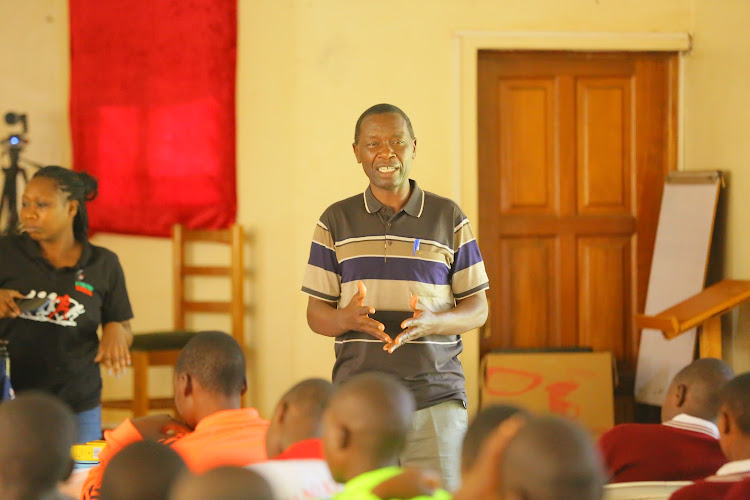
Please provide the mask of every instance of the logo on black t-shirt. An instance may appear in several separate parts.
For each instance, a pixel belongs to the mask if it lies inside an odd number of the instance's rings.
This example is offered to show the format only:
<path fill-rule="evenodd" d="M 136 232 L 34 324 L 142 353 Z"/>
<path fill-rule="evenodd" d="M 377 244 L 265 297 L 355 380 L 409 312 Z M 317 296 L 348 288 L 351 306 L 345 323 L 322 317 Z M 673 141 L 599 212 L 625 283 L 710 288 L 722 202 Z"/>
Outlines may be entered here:
<path fill-rule="evenodd" d="M 80 281 L 76 281 L 75 284 L 75 288 L 76 290 L 89 296 L 93 296 L 93 286 L 84 282 Z"/>
<path fill-rule="evenodd" d="M 49 301 L 44 305 L 37 309 L 32 311 L 23 312 L 20 317 L 25 319 L 42 322 L 50 322 L 62 326 L 73 327 L 77 326 L 76 319 L 82 314 L 86 312 L 84 305 L 77 301 L 68 294 L 60 296 L 53 292 L 48 294 L 44 291 L 36 292 L 32 291 L 28 297 L 48 297 Z"/>

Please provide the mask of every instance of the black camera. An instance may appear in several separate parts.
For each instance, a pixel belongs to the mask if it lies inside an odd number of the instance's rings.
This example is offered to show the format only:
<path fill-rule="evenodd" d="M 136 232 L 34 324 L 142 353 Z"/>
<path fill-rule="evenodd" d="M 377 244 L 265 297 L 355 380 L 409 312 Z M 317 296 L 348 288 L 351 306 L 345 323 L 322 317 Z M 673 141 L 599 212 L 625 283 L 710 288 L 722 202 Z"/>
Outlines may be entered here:
<path fill-rule="evenodd" d="M 22 114 L 14 112 L 7 112 L 5 115 L 5 120 L 6 124 L 11 125 L 21 124 L 22 130 L 20 133 L 15 133 L 8 136 L 5 142 L 5 146 L 14 149 L 21 149 L 27 142 L 25 135 L 28 131 L 27 116 L 25 113 Z"/>
<path fill-rule="evenodd" d="M 26 113 L 6 112 L 5 117 L 5 123 L 11 126 L 20 127 L 21 131 L 17 129 L 8 136 L 0 140 L 0 159 L 4 159 L 6 153 L 10 161 L 10 165 L 2 167 L 2 172 L 4 177 L 0 202 L 0 215 L 6 214 L 6 228 L 3 233 L 15 231 L 18 226 L 18 210 L 17 179 L 19 175 L 24 182 L 28 182 L 27 174 L 23 167 L 23 163 L 37 166 L 32 162 L 23 159 L 21 155 L 28 142 L 26 135 L 28 131 L 28 122 Z"/>

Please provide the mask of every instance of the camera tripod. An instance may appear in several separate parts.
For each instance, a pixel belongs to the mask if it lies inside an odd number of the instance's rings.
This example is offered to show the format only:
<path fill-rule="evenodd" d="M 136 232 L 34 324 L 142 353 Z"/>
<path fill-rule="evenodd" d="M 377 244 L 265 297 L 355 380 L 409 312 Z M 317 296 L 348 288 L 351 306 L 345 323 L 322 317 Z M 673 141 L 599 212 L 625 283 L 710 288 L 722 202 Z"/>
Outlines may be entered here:
<path fill-rule="evenodd" d="M 20 121 L 23 131 L 19 134 L 12 134 L 3 141 L 10 159 L 10 166 L 2 168 L 4 180 L 0 202 L 0 215 L 7 210 L 6 224 L 5 229 L 0 233 L 5 234 L 15 231 L 19 226 L 17 186 L 19 173 L 25 185 L 29 180 L 25 169 L 20 166 L 22 162 L 38 169 L 41 165 L 21 158 L 21 152 L 28 141 L 25 138 L 27 127 L 26 115 L 9 112 L 5 116 L 6 123 L 13 126 Z"/>

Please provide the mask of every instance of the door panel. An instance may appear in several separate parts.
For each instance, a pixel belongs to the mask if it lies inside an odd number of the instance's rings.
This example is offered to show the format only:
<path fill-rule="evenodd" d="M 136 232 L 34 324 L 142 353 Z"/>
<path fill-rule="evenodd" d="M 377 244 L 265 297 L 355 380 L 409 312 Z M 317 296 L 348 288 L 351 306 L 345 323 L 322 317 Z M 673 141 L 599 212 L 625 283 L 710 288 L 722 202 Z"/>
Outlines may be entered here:
<path fill-rule="evenodd" d="M 630 310 L 629 297 L 631 269 L 631 236 L 620 237 L 587 237 L 578 239 L 579 327 L 579 342 L 583 345 L 590 346 L 597 350 L 610 350 L 619 360 L 625 355 L 625 346 L 624 337 L 617 335 L 607 335 L 607 332 L 628 332 L 632 321 L 626 311 Z"/>
<path fill-rule="evenodd" d="M 559 329 L 558 323 L 559 311 L 557 307 L 557 279 L 558 273 L 556 256 L 558 252 L 556 238 L 538 238 L 503 238 L 500 243 L 502 267 L 508 271 L 501 279 L 501 295 L 503 302 L 502 309 L 510 312 L 501 318 L 502 329 L 516 332 L 513 344 L 508 344 L 503 347 L 534 347 L 547 344 L 557 336 Z"/>
<path fill-rule="evenodd" d="M 630 79 L 614 79 L 582 78 L 577 80 L 577 97 L 576 129 L 578 138 L 578 205 L 578 213 L 630 213 L 630 186 L 633 169 L 632 158 L 629 148 L 631 144 L 630 124 L 632 123 Z"/>
<path fill-rule="evenodd" d="M 631 316 L 643 307 L 664 176 L 676 166 L 676 54 L 634 53 L 502 52 L 480 51 L 478 70 L 479 236 L 491 284 L 491 331 L 480 343 L 481 352 L 510 347 L 557 347 L 590 346 L 597 350 L 612 350 L 625 372 L 634 366 L 637 342 Z"/>
<path fill-rule="evenodd" d="M 555 170 L 554 99 L 555 87 L 553 79 L 537 79 L 531 80 L 509 79 L 499 81 L 498 96 L 498 111 L 502 108 L 499 135 L 503 147 L 499 148 L 500 184 L 501 213 L 553 213 L 557 204 L 555 187 L 559 182 Z"/>

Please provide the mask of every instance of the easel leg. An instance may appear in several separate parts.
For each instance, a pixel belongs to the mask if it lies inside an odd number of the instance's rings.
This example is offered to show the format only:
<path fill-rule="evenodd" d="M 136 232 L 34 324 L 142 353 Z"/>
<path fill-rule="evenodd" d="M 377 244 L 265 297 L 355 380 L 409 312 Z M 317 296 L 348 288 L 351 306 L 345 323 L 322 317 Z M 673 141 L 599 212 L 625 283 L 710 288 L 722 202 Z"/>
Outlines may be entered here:
<path fill-rule="evenodd" d="M 722 359 L 722 353 L 721 316 L 715 316 L 703 323 L 699 339 L 699 348 L 700 358 L 706 358 L 708 357 Z"/>

